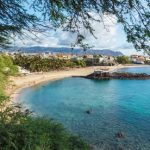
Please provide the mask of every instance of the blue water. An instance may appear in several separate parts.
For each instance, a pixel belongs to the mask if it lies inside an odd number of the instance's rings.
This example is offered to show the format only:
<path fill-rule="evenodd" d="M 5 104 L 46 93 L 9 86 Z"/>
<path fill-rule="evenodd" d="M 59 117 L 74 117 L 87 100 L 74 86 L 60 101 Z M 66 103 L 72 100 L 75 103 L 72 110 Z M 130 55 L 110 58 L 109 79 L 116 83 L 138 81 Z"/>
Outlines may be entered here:
<path fill-rule="evenodd" d="M 23 90 L 21 96 L 20 95 L 21 102 L 39 115 L 45 115 L 50 117 L 60 122 L 69 130 L 75 134 L 79 135 L 93 145 L 94 149 L 99 150 L 120 150 L 121 148 L 124 150 L 150 150 L 150 80 L 114 80 L 100 81 L 92 80 L 81 78 L 67 78 L 59 81 L 52 82 Z M 145 68 L 135 68 L 123 69 L 122 71 L 138 72 L 142 71 L 146 73 L 150 73 L 150 66 Z M 117 138 L 115 134 L 121 131 L 125 137 L 123 138 Z M 91 111 L 91 115 L 86 113 L 87 109 Z"/>
<path fill-rule="evenodd" d="M 150 67 L 148 66 L 144 66 L 146 67 L 139 67 L 131 68 L 127 68 L 119 69 L 118 72 L 126 72 L 139 73 L 145 73 L 150 74 Z"/>

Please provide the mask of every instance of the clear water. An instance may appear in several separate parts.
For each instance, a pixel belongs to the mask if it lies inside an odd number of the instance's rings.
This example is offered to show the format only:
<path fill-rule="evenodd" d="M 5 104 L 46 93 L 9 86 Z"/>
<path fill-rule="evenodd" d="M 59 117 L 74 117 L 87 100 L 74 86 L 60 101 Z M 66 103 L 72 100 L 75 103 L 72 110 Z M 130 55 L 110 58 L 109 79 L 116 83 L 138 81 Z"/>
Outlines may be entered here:
<path fill-rule="evenodd" d="M 145 73 L 150 74 L 150 67 L 148 66 L 144 66 L 146 67 L 136 67 L 132 68 L 131 66 L 131 68 L 127 68 L 119 69 L 118 72 L 126 72 L 139 73 Z"/>
<path fill-rule="evenodd" d="M 21 102 L 26 106 L 33 110 L 40 115 L 45 115 L 55 119 L 60 122 L 68 129 L 75 134 L 77 134 L 94 146 L 96 150 L 150 150 L 150 80 L 117 80 L 99 81 L 80 78 L 67 78 L 59 81 L 52 82 L 23 90 L 20 96 Z M 142 69 L 143 72 L 150 73 L 150 67 L 144 68 L 129 68 L 128 71 L 133 72 L 137 71 L 138 73 Z M 117 138 L 115 134 L 121 132 L 124 134 L 125 138 Z M 86 113 L 87 109 L 91 111 L 91 115 Z"/>

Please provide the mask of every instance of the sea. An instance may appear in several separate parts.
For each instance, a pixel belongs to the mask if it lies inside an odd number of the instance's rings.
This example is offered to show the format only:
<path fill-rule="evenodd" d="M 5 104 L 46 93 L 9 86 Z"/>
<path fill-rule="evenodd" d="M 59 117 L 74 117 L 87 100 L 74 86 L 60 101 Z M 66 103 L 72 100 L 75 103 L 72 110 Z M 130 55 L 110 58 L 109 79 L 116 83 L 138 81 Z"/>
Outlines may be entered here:
<path fill-rule="evenodd" d="M 79 136 L 86 141 L 92 146 L 94 150 L 150 150 L 150 80 L 120 80 L 116 79 L 112 80 L 96 80 L 88 79 L 77 77 L 71 77 L 60 80 L 51 82 L 44 83 L 34 87 L 27 88 L 22 90 L 18 100 L 22 103 L 23 107 L 28 108 L 33 111 L 36 115 L 49 117 L 53 119 L 58 122 L 62 123 L 67 130 L 74 134 Z M 120 72 L 143 73 L 150 74 L 150 67 L 133 67 L 131 68 L 126 68 L 118 70 Z"/>

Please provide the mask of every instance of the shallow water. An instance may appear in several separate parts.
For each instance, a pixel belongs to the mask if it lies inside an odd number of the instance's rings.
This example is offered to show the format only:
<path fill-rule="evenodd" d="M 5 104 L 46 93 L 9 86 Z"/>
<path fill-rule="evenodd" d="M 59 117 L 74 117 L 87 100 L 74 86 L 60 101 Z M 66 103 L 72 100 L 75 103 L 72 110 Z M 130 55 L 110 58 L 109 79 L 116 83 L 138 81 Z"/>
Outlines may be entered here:
<path fill-rule="evenodd" d="M 62 123 L 68 129 L 72 132 L 79 135 L 84 139 L 85 139 L 91 144 L 98 150 L 118 150 L 122 148 L 125 150 L 150 150 L 150 80 L 114 80 L 100 81 L 92 80 L 81 78 L 68 78 L 58 81 L 52 82 L 23 90 L 19 98 L 24 105 L 28 107 L 39 115 L 45 115 L 50 117 Z M 150 74 L 150 67 L 146 67 L 142 68 L 131 68 L 121 69 L 121 71 L 136 72 L 144 72 Z M 119 132 L 123 132 L 124 138 L 117 138 L 115 134 Z M 90 110 L 90 114 L 85 113 L 88 110 Z"/>
<path fill-rule="evenodd" d="M 129 68 L 131 67 L 127 68 L 118 69 L 119 72 L 126 72 L 139 73 L 145 73 L 150 74 L 150 67 L 148 66 L 144 66 L 146 67 L 133 67 Z"/>

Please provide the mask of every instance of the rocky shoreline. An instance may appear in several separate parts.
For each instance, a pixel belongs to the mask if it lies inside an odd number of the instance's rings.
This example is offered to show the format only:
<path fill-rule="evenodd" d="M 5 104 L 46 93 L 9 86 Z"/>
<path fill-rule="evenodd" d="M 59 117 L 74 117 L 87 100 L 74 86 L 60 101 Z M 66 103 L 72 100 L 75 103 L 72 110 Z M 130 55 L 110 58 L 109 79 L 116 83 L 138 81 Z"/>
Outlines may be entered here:
<path fill-rule="evenodd" d="M 118 72 L 115 72 L 111 73 L 102 73 L 104 74 L 93 73 L 83 78 L 92 79 L 104 80 L 117 79 L 128 79 L 132 80 L 130 79 L 139 80 L 150 79 L 150 75 L 143 73 L 130 73 Z"/>

